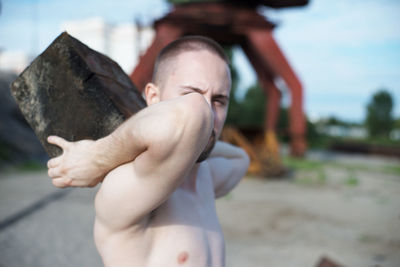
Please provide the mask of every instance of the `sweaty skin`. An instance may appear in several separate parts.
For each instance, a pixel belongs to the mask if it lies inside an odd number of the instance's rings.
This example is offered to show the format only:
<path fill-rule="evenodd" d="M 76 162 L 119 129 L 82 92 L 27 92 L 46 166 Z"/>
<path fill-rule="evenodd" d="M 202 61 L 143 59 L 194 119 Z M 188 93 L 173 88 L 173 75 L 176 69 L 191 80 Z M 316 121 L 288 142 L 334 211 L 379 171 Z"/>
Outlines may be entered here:
<path fill-rule="evenodd" d="M 212 147 L 212 132 L 217 139 L 220 134 L 226 117 L 230 88 L 230 79 L 228 67 L 224 61 L 216 55 L 205 50 L 180 53 L 177 57 L 175 66 L 161 88 L 151 83 L 146 86 L 145 91 L 148 107 L 129 119 L 109 136 L 95 141 L 68 142 L 58 137 L 49 137 L 49 142 L 60 146 L 64 151 L 63 155 L 48 162 L 49 174 L 56 187 L 81 186 L 92 186 L 102 181 L 101 186 L 96 196 L 95 203 L 96 216 L 94 230 L 95 243 L 105 266 L 123 267 L 128 266 L 153 267 L 164 266 L 224 266 L 225 262 L 224 240 L 215 209 L 215 198 L 225 195 L 238 183 L 247 170 L 249 159 L 242 149 L 217 140 L 208 158 L 197 164 L 200 155 Z"/>

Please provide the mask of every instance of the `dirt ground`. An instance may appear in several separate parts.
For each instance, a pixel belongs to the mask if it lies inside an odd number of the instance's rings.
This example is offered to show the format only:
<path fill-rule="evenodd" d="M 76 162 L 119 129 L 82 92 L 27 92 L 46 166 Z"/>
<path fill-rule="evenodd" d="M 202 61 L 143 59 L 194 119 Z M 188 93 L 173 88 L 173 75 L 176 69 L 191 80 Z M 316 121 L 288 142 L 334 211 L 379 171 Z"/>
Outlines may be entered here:
<path fill-rule="evenodd" d="M 322 256 L 326 256 L 338 263 L 348 267 L 400 267 L 400 159 L 392 159 L 373 157 L 310 153 L 306 160 L 285 160 L 286 165 L 293 168 L 291 174 L 284 178 L 268 180 L 260 177 L 246 177 L 233 192 L 217 201 L 217 208 L 226 241 L 227 267 L 314 267 Z M 90 267 L 101 266 L 101 262 L 93 243 L 92 231 L 94 214 L 92 202 L 97 189 L 74 189 L 66 192 L 52 187 L 44 170 L 37 172 L 22 172 L 0 173 L 0 267 L 48 267 L 79 266 Z"/>
<path fill-rule="evenodd" d="M 279 180 L 268 180 L 258 177 L 248 177 L 228 196 L 217 201 L 217 205 L 227 244 L 227 266 L 236 267 L 249 266 L 315 266 L 323 255 L 344 266 L 361 267 L 375 266 L 400 267 L 400 160 L 371 157 L 339 155 L 326 157 L 321 161 L 321 155 L 310 155 L 311 160 L 291 163 L 299 168 L 290 177 Z"/>

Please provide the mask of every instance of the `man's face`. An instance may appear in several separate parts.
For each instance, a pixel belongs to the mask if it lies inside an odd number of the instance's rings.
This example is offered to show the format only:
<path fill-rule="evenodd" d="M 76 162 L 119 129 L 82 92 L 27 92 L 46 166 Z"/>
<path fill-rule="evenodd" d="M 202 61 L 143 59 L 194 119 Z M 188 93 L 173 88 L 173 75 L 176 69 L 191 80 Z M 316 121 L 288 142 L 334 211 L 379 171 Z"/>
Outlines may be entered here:
<path fill-rule="evenodd" d="M 160 100 L 162 101 L 195 92 L 203 95 L 211 107 L 214 115 L 214 123 L 213 134 L 210 139 L 210 141 L 205 150 L 200 157 L 199 161 L 204 160 L 212 149 L 216 141 L 220 135 L 226 118 L 229 100 L 229 96 L 231 84 L 230 72 L 226 62 L 216 55 L 205 50 L 199 51 L 191 51 L 182 53 L 173 61 L 164 82 L 160 89 Z"/>
<path fill-rule="evenodd" d="M 228 105 L 231 82 L 229 69 L 226 63 L 218 56 L 206 50 L 200 51 L 196 51 L 184 52 L 177 57 L 172 64 L 171 72 L 169 71 L 164 83 L 160 89 L 161 93 L 160 100 L 162 101 L 195 92 L 203 95 L 211 107 L 214 114 L 214 129 L 217 139 L 222 130 L 226 118 Z"/>

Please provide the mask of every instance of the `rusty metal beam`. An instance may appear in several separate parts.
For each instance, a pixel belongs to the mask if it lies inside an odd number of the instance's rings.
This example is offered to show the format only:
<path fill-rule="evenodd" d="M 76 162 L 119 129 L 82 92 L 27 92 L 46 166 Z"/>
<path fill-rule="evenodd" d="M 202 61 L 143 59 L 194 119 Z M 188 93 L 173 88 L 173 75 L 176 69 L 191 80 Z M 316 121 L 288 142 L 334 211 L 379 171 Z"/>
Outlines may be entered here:
<path fill-rule="evenodd" d="M 275 134 L 281 96 L 273 81 L 275 77 L 280 76 L 286 83 L 290 90 L 292 102 L 289 113 L 290 119 L 291 153 L 296 156 L 304 155 L 306 148 L 305 132 L 306 134 L 305 120 L 303 112 L 303 89 L 299 80 L 272 36 L 272 31 L 275 25 L 259 14 L 255 8 L 244 7 L 237 4 L 223 2 L 225 3 L 200 3 L 176 6 L 171 12 L 161 19 L 155 22 L 156 32 L 156 38 L 130 77 L 141 91 L 151 79 L 154 62 L 157 54 L 166 44 L 183 35 L 196 34 L 207 36 L 222 44 L 234 45 L 241 44 L 257 72 L 262 87 L 268 96 L 268 103 L 266 113 L 265 130 Z"/>
<path fill-rule="evenodd" d="M 255 51 L 251 49 L 248 45 L 244 44 L 242 48 L 248 58 L 254 69 L 256 73 L 261 87 L 266 95 L 266 104 L 264 130 L 269 130 L 276 131 L 277 120 L 279 115 L 279 110 L 281 99 L 281 94 L 280 90 L 276 87 L 272 73 L 267 65 L 263 61 Z"/>
<path fill-rule="evenodd" d="M 131 74 L 130 77 L 134 84 L 135 84 L 139 91 L 143 91 L 146 84 L 151 81 L 152 77 L 154 64 L 157 56 L 160 50 L 168 44 L 174 40 L 180 37 L 182 33 L 181 29 L 173 25 L 166 23 L 159 23 L 156 28 L 156 35 L 151 45 L 147 50 L 144 55 L 140 57 L 139 63 Z"/>
<path fill-rule="evenodd" d="M 248 44 L 252 50 L 254 50 L 258 57 L 264 61 L 266 65 L 270 67 L 274 74 L 281 77 L 289 88 L 291 93 L 291 104 L 289 112 L 290 116 L 291 151 L 291 154 L 295 156 L 302 156 L 306 149 L 306 143 L 305 136 L 306 130 L 305 119 L 303 111 L 303 88 L 298 78 L 286 59 L 269 30 L 250 29 L 246 34 L 249 40 Z"/>

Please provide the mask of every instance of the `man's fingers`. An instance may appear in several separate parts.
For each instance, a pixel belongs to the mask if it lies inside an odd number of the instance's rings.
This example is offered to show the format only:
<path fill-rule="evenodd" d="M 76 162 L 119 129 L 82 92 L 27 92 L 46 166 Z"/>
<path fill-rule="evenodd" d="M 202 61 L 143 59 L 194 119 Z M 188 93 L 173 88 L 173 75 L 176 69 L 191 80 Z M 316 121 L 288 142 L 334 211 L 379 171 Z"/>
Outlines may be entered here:
<path fill-rule="evenodd" d="M 68 147 L 69 143 L 69 142 L 62 138 L 57 136 L 49 136 L 47 139 L 48 142 L 52 144 L 56 145 L 60 147 L 64 150 Z"/>
<path fill-rule="evenodd" d="M 69 178 L 57 178 L 52 180 L 52 184 L 56 187 L 61 188 L 69 187 L 71 186 L 72 180 Z"/>
<path fill-rule="evenodd" d="M 67 173 L 66 170 L 59 166 L 54 168 L 49 168 L 48 173 L 49 177 L 54 178 L 52 179 L 61 177 L 66 176 Z"/>
<path fill-rule="evenodd" d="M 60 164 L 62 160 L 61 156 L 58 157 L 50 159 L 47 163 L 48 168 L 52 168 L 56 167 Z"/>
<path fill-rule="evenodd" d="M 48 171 L 48 176 L 53 179 L 61 177 L 61 176 L 58 172 L 57 168 L 49 168 Z"/>

